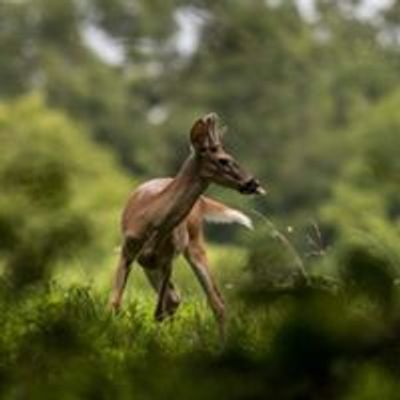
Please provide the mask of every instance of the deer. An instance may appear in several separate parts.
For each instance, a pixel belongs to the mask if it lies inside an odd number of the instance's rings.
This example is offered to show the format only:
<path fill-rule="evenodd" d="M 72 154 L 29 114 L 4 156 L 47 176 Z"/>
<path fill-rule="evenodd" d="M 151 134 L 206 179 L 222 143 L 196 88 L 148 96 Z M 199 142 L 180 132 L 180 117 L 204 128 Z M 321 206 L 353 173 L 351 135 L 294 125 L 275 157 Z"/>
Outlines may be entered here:
<path fill-rule="evenodd" d="M 182 254 L 192 269 L 205 293 L 218 325 L 220 335 L 224 338 L 225 326 L 225 302 L 210 272 L 205 243 L 203 221 L 230 223 L 237 223 L 251 229 L 252 225 L 251 219 L 240 211 L 203 195 L 211 183 L 232 189 L 246 195 L 258 194 L 263 195 L 267 192 L 255 178 L 241 167 L 231 154 L 224 149 L 222 138 L 223 129 L 219 126 L 219 116 L 215 113 L 210 113 L 195 121 L 190 131 L 190 153 L 175 177 L 156 178 L 143 183 L 130 195 L 122 214 L 121 227 L 123 240 L 113 282 L 109 306 L 117 314 L 120 309 L 124 291 L 134 260 L 142 267 L 149 282 L 158 296 L 154 316 L 157 322 L 174 315 L 180 305 L 181 297 L 172 280 L 173 261 L 178 255 Z"/>

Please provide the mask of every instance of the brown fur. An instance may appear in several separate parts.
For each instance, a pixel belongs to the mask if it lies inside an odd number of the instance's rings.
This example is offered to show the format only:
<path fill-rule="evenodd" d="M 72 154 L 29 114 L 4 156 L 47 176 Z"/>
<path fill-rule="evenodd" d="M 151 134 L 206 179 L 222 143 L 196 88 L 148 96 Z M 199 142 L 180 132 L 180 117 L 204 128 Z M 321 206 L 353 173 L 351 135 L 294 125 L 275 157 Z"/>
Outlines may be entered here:
<path fill-rule="evenodd" d="M 175 312 L 180 302 L 180 297 L 171 280 L 172 263 L 175 256 L 182 253 L 192 268 L 207 296 L 210 305 L 219 323 L 221 334 L 224 330 L 224 301 L 210 273 L 205 247 L 203 228 L 203 220 L 207 212 L 223 213 L 227 210 L 234 211 L 222 204 L 201 195 L 212 182 L 248 193 L 259 193 L 263 191 L 256 180 L 242 170 L 232 157 L 223 148 L 216 127 L 216 116 L 211 114 L 195 122 L 191 132 L 191 141 L 194 151 L 186 161 L 176 177 L 153 180 L 141 185 L 129 198 L 122 217 L 123 243 L 119 262 L 114 280 L 113 290 L 110 302 L 115 311 L 120 308 L 123 293 L 133 260 L 137 259 L 138 263 L 144 268 L 146 275 L 158 295 L 155 319 L 161 320 Z"/>

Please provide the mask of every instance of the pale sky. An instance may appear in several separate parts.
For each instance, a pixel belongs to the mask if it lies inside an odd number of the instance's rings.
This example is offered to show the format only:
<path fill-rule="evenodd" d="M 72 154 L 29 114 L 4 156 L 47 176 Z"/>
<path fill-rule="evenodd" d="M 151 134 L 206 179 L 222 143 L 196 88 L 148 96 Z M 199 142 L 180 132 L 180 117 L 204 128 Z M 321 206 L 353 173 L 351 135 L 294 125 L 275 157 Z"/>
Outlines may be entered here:
<path fill-rule="evenodd" d="M 364 18 L 370 18 L 374 16 L 379 10 L 383 9 L 393 3 L 393 0 L 364 0 L 362 4 L 358 9 L 357 13 L 359 17 Z M 316 14 L 314 6 L 314 0 L 296 0 L 302 13 L 304 17 L 311 20 L 315 18 Z"/>

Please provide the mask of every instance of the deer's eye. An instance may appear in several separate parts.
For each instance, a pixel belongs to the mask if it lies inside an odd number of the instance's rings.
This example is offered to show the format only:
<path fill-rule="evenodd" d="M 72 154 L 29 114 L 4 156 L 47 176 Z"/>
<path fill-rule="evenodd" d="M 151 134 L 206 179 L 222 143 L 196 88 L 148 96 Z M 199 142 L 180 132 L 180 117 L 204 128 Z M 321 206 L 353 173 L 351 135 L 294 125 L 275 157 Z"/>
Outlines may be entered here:
<path fill-rule="evenodd" d="M 204 154 L 205 153 L 207 152 L 207 147 L 204 146 L 200 148 L 200 153 Z"/>
<path fill-rule="evenodd" d="M 212 146 L 211 148 L 210 146 L 210 150 L 212 153 L 216 153 L 218 150 L 218 148 L 216 146 Z"/>

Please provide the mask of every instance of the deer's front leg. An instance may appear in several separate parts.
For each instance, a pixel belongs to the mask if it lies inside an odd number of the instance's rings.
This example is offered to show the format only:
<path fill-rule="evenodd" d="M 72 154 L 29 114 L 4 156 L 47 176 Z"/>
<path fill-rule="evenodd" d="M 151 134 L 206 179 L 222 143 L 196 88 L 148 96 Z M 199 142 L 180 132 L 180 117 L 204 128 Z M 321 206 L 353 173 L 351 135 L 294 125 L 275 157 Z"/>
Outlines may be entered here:
<path fill-rule="evenodd" d="M 162 274 L 161 283 L 159 289 L 158 299 L 156 308 L 155 313 L 155 319 L 158 321 L 162 321 L 167 315 L 167 302 L 169 290 L 170 281 L 172 270 L 172 263 L 169 263 L 162 268 Z"/>
<path fill-rule="evenodd" d="M 214 281 L 209 271 L 208 262 L 205 250 L 201 244 L 195 243 L 191 243 L 185 252 L 185 257 L 194 272 L 207 296 L 210 305 L 213 311 L 218 324 L 221 338 L 225 338 L 225 308 L 223 298 Z"/>
<path fill-rule="evenodd" d="M 131 268 L 131 264 L 137 256 L 141 248 L 141 242 L 137 239 L 130 237 L 126 237 L 122 246 L 121 251 L 120 257 L 115 274 L 113 284 L 112 292 L 109 303 L 111 308 L 116 312 L 118 312 L 120 308 L 123 294 Z"/>
<path fill-rule="evenodd" d="M 168 285 L 167 294 L 166 292 L 164 315 L 166 316 L 170 316 L 174 315 L 178 308 L 180 304 L 181 300 L 179 292 L 173 283 L 170 278 Z M 157 269 L 155 270 L 147 268 L 144 268 L 145 275 L 153 288 L 159 295 L 163 276 L 163 271 Z"/>

